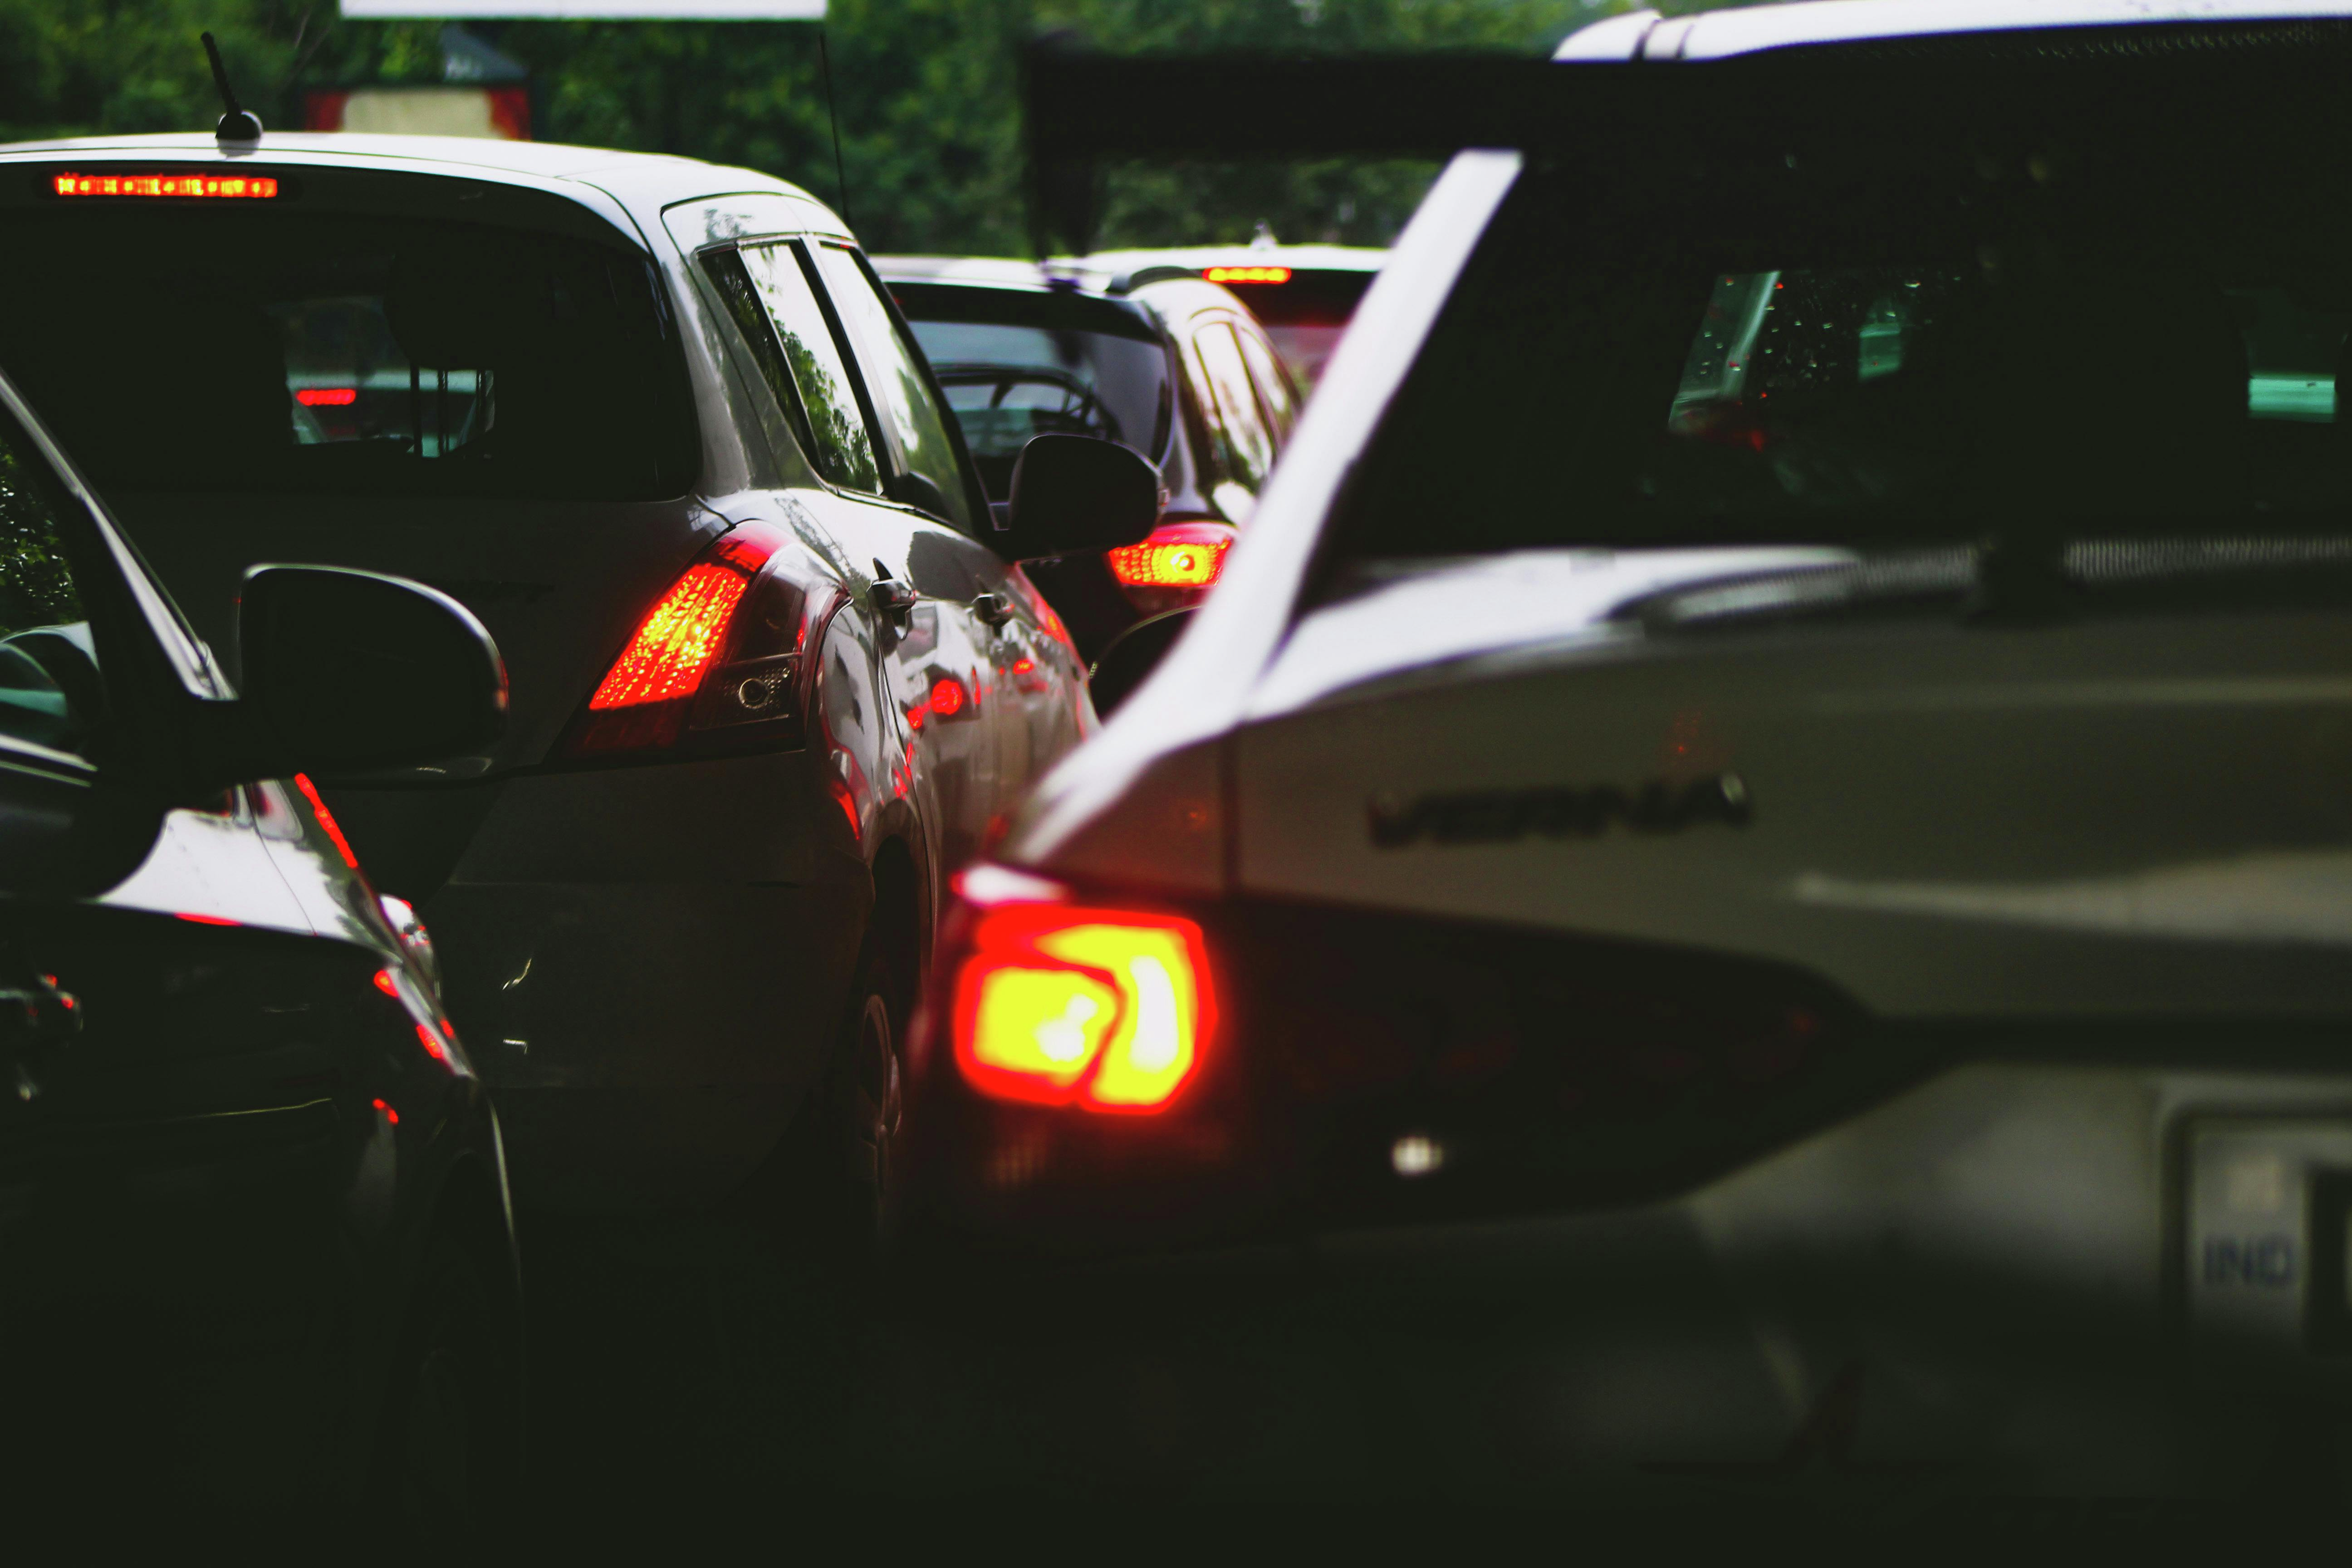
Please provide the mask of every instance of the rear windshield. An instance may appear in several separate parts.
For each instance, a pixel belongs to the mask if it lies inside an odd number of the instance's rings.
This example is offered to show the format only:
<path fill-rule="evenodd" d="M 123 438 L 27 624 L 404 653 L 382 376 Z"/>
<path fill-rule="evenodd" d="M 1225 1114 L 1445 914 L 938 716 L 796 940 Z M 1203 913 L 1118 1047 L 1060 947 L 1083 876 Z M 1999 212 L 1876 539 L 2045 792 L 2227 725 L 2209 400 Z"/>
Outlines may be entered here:
<path fill-rule="evenodd" d="M 1224 281 L 1223 285 L 1243 300 L 1270 332 L 1279 326 L 1344 327 L 1376 274 L 1368 270 L 1328 268 L 1289 268 L 1280 282 Z"/>
<path fill-rule="evenodd" d="M 296 212 L 215 212 L 174 209 L 7 213 L 0 255 L 0 361 L 99 486 L 135 489 L 436 494 L 619 500 L 671 498 L 692 488 L 698 449 L 677 334 L 650 260 L 626 248 L 482 226 Z"/>
<path fill-rule="evenodd" d="M 1860 135 L 1795 134 L 1731 152 L 1667 136 L 1646 162 L 1533 156 L 1482 241 L 1370 452 L 1338 540 L 1343 558 L 1444 555 L 1546 546 L 1905 541 L 2344 531 L 2352 500 L 2352 408 L 2337 395 L 2352 325 L 2352 214 L 2325 193 L 2348 163 L 2339 130 L 2186 110 L 2161 94 L 2075 105 L 2053 82 L 2047 112 L 2027 102 L 2017 120 Z"/>
<path fill-rule="evenodd" d="M 1166 353 L 1151 323 L 1128 306 L 1092 298 L 941 285 L 891 283 L 891 290 L 932 365 L 992 497 L 1005 498 L 1013 462 L 1029 438 L 1044 433 L 1082 433 L 1122 442 L 1156 462 L 1163 457 L 1171 436 L 1173 408 Z"/>

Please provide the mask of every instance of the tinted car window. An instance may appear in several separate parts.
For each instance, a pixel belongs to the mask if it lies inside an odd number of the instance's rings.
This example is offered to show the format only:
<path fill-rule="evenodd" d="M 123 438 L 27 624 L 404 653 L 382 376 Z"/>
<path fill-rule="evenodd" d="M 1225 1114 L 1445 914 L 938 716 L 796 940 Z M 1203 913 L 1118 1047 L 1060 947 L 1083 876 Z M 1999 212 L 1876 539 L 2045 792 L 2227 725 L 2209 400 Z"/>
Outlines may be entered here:
<path fill-rule="evenodd" d="M 1294 268 L 1286 280 L 1276 284 L 1227 280 L 1225 285 L 1243 299 L 1282 358 L 1309 387 L 1318 381 L 1354 310 L 1375 274 L 1368 270 Z"/>
<path fill-rule="evenodd" d="M 1279 440 L 1287 438 L 1296 413 L 1289 380 L 1267 343 L 1253 332 L 1243 329 L 1235 332 L 1265 411 Z"/>
<path fill-rule="evenodd" d="M 58 750 L 75 751 L 104 706 L 95 649 L 58 525 L 65 500 L 57 491 L 46 464 L 14 423 L 0 414 L 0 733 Z"/>
<path fill-rule="evenodd" d="M 1226 470 L 1253 489 L 1263 481 L 1273 463 L 1275 443 L 1262 418 L 1243 353 L 1231 326 L 1218 321 L 1200 331 L 1194 338 L 1209 395 L 1213 399 Z"/>
<path fill-rule="evenodd" d="M 907 469 L 931 481 L 945 502 L 949 520 L 967 529 L 972 526 L 966 484 L 948 422 L 925 374 L 920 353 L 900 331 L 887 303 L 852 255 L 839 247 L 821 245 L 813 247 L 860 363 L 877 417 L 886 422 Z"/>
<path fill-rule="evenodd" d="M 756 323 L 746 330 L 763 355 L 763 366 L 780 400 L 792 411 L 798 432 L 809 443 L 811 458 L 830 483 L 871 493 L 880 489 L 879 466 L 837 342 L 793 244 L 744 247 L 739 260 L 774 334 L 765 342 Z M 713 275 L 723 278 L 728 269 L 721 260 Z"/>
<path fill-rule="evenodd" d="M 627 249 L 477 225 L 276 212 L 262 225 L 239 213 L 111 211 L 11 216 L 0 281 L 11 299 L 43 302 L 0 319 L 0 358 L 101 488 L 347 493 L 408 492 L 614 500 L 662 499 L 690 489 L 699 455 L 680 345 L 667 301 L 648 258 Z"/>
<path fill-rule="evenodd" d="M 1045 433 L 1086 434 L 1119 441 L 1156 462 L 1164 458 L 1172 431 L 1172 392 L 1167 354 L 1154 328 L 1129 308 L 1110 301 L 1066 294 L 919 284 L 893 284 L 893 290 L 941 387 L 990 494 L 1006 495 L 1012 466 L 1030 437 Z"/>
<path fill-rule="evenodd" d="M 1971 166 L 1920 152 L 1914 180 L 1889 182 L 1864 203 L 1833 162 L 1820 164 L 1818 190 L 1731 168 L 1668 189 L 1629 180 L 1602 200 L 1557 173 L 1526 176 L 1488 231 L 1368 457 L 1344 552 L 1370 559 L 1549 546 L 1770 542 L 1960 542 L 2335 531 L 2352 496 L 2352 447 L 2337 395 L 2352 315 L 2340 219 L 2251 148 L 2226 140 L 2192 149 L 2103 145 L 2082 181 L 1988 213 L 1963 202 Z"/>

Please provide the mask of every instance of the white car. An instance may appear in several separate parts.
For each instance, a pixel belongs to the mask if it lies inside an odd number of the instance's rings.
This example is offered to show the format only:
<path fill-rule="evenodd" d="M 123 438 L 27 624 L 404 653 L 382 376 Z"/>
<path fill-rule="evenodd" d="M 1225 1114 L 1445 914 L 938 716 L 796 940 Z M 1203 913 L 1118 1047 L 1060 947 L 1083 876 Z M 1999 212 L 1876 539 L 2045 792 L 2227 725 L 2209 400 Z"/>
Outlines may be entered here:
<path fill-rule="evenodd" d="M 269 133 L 256 142 L 154 135 L 0 147 L 0 285 L 19 306 L 0 319 L 0 361 L 58 431 L 211 644 L 230 658 L 236 584 L 256 561 L 328 562 L 425 580 L 471 609 L 494 634 L 511 671 L 511 712 L 499 741 L 416 766 L 325 779 L 321 793 L 373 876 L 423 913 L 445 963 L 444 994 L 497 1098 L 522 1199 L 590 1206 L 687 1201 L 723 1191 L 761 1163 L 804 1105 L 813 1132 L 834 1132 L 852 1215 L 877 1206 L 898 1113 L 897 1047 L 949 874 L 1000 832 L 1034 778 L 1094 726 L 1082 666 L 1062 625 L 1017 567 L 1022 555 L 1131 543 L 1150 529 L 1157 482 L 1147 465 L 1107 443 L 1066 437 L 1026 455 L 1031 500 L 1097 503 L 1052 525 L 1013 505 L 1000 527 L 920 352 L 837 216 L 772 177 L 683 160 L 482 139 Z M 380 699 L 359 670 L 346 693 L 356 721 Z"/>
<path fill-rule="evenodd" d="M 1264 237 L 1249 244 L 1103 251 L 1086 257 L 1086 264 L 1115 274 L 1131 274 L 1150 266 L 1171 265 L 1192 268 L 1206 280 L 1230 289 L 1245 302 L 1283 359 L 1309 388 L 1318 381 L 1360 301 L 1387 258 L 1384 248 L 1328 244 L 1280 244 Z"/>
<path fill-rule="evenodd" d="M 1479 1257 L 1513 1258 L 1562 1337 L 1525 1397 L 1566 1460 L 1548 1500 L 1632 1488 L 1653 1500 L 1821 1485 L 1853 1494 L 2238 1495 L 2330 1464 L 2352 1349 L 2352 446 L 2336 388 L 2352 307 L 2334 195 L 2352 172 L 2338 122 L 2352 9 L 2084 0 L 2059 6 L 1841 1 L 1600 24 L 1563 47 L 1554 121 L 1455 157 L 1391 255 L 1213 597 L 1130 702 L 1052 774 L 988 865 L 966 873 L 909 1061 L 926 1215 L 994 1245 L 1069 1253 L 1313 1237 L 1333 1279 L 1419 1256 L 1431 1290 Z"/>

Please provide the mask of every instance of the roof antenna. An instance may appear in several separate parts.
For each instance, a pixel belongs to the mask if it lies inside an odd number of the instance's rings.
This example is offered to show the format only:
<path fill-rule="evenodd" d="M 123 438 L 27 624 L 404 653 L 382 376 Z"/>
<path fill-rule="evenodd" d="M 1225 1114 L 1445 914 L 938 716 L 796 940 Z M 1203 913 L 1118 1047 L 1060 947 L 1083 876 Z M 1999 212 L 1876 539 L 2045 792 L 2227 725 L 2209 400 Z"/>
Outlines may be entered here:
<path fill-rule="evenodd" d="M 837 198 L 844 225 L 855 234 L 855 227 L 848 207 L 836 110 L 825 31 L 821 24 L 817 29 L 821 66 L 836 170 Z"/>
<path fill-rule="evenodd" d="M 225 110 L 215 128 L 215 139 L 224 143 L 257 143 L 263 136 L 263 126 L 258 117 L 242 107 L 228 79 L 214 36 L 207 30 L 200 35 L 208 57 L 212 74 Z"/>

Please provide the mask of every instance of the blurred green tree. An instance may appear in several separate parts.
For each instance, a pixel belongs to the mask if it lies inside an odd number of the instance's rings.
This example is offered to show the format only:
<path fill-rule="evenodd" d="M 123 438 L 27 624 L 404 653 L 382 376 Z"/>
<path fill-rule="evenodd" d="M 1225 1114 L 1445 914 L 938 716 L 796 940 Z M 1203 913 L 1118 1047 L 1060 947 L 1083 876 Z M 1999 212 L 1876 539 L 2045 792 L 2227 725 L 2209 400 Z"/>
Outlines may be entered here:
<path fill-rule="evenodd" d="M 848 216 L 872 249 L 1019 255 L 1026 245 L 1016 67 L 1023 42 L 1043 29 L 1071 28 L 1098 47 L 1120 51 L 1241 47 L 1316 50 L 1499 49 L 1535 52 L 1626 0 L 832 0 L 826 26 L 838 102 Z M 195 35 L 214 29 L 242 95 L 275 126 L 299 124 L 302 86 L 436 79 L 440 68 L 437 23 L 343 21 L 331 0 L 0 0 L 0 138 L 207 127 L 219 112 Z M 510 23 L 477 27 L 533 69 L 542 139 L 677 153 L 753 167 L 793 180 L 830 201 L 838 196 L 814 28 L 805 24 Z M 1428 164 L 1339 161 L 1305 164 L 1125 167 L 1113 171 L 1102 243 L 1108 245 L 1244 240 L 1263 221 L 1283 238 L 1386 243 L 1414 205 L 1433 170 Z"/>

